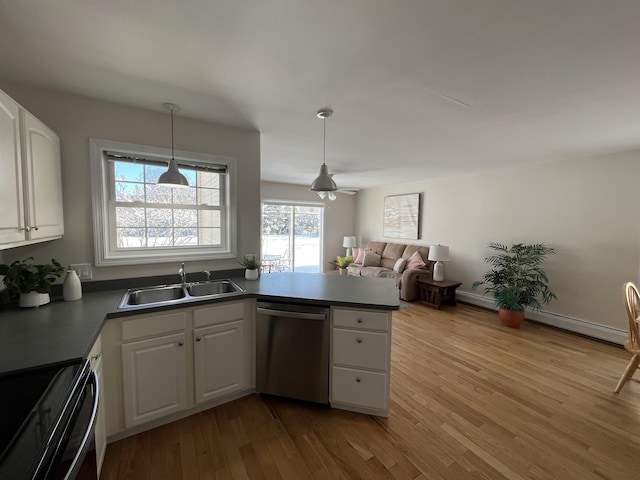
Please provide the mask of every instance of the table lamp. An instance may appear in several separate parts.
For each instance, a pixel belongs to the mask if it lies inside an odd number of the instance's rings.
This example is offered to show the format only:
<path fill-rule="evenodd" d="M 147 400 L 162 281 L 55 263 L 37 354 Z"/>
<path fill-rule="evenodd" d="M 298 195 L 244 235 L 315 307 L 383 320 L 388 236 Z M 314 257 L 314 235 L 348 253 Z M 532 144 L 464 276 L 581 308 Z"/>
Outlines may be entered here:
<path fill-rule="evenodd" d="M 434 266 L 433 275 L 433 281 L 444 281 L 444 267 L 442 261 L 450 261 L 449 252 L 449 247 L 441 245 L 431 245 L 429 249 L 428 260 L 436 262 Z"/>
<path fill-rule="evenodd" d="M 352 256 L 352 248 L 357 246 L 356 245 L 356 237 L 354 236 L 344 236 L 343 241 L 343 247 L 347 248 L 346 252 L 346 256 Z"/>

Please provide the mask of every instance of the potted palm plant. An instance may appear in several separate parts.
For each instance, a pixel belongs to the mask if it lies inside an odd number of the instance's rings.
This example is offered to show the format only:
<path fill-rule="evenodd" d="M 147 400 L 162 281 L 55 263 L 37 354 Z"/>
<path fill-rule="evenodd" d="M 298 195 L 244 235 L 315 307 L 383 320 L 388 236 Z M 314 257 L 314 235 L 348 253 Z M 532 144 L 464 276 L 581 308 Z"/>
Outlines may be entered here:
<path fill-rule="evenodd" d="M 476 290 L 480 285 L 485 285 L 484 294 L 492 294 L 498 308 L 498 315 L 503 325 L 514 328 L 519 328 L 523 322 L 525 309 L 541 311 L 541 302 L 546 304 L 557 297 L 551 289 L 547 275 L 541 266 L 547 256 L 557 253 L 554 249 L 543 244 L 515 244 L 510 247 L 499 243 L 492 242 L 487 246 L 498 253 L 485 258 L 485 262 L 493 267 L 484 275 L 482 280 L 472 283 L 472 290 Z"/>
<path fill-rule="evenodd" d="M 19 295 L 19 307 L 36 307 L 46 304 L 50 302 L 51 284 L 62 275 L 64 269 L 60 263 L 53 259 L 51 264 L 33 264 L 34 257 L 30 257 L 24 260 L 17 260 L 9 265 L 4 264 L 0 265 L 0 275 L 4 275 L 4 283 L 11 295 Z"/>
<path fill-rule="evenodd" d="M 259 277 L 259 273 L 261 265 L 260 259 L 254 254 L 250 255 L 246 255 L 238 262 L 246 268 L 245 273 L 245 278 L 249 280 L 257 280 Z"/>
<path fill-rule="evenodd" d="M 347 275 L 347 268 L 353 261 L 354 260 L 352 256 L 337 256 L 336 259 L 336 264 L 338 267 L 340 271 L 340 275 Z"/>

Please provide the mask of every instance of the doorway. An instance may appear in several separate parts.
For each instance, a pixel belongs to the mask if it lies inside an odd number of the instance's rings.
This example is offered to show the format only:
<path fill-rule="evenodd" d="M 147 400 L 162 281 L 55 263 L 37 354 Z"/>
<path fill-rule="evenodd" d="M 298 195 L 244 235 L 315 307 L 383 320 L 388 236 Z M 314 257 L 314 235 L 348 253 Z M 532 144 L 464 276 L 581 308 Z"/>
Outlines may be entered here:
<path fill-rule="evenodd" d="M 300 272 L 321 273 L 323 218 L 324 210 L 323 206 L 297 204 L 293 203 L 263 202 L 262 207 L 261 249 L 262 255 L 263 273 L 286 272 Z"/>

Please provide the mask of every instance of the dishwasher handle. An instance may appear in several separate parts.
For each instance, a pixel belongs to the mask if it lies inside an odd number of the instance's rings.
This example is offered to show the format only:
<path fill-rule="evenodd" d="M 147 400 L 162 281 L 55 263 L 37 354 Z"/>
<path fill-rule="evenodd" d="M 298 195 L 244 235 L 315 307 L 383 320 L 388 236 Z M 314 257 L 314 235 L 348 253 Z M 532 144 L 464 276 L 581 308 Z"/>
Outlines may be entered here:
<path fill-rule="evenodd" d="M 257 313 L 272 316 L 278 316 L 282 317 L 299 319 L 310 320 L 323 321 L 327 318 L 325 313 L 315 313 L 295 312 L 284 310 L 279 310 L 266 308 L 262 307 L 257 307 Z"/>

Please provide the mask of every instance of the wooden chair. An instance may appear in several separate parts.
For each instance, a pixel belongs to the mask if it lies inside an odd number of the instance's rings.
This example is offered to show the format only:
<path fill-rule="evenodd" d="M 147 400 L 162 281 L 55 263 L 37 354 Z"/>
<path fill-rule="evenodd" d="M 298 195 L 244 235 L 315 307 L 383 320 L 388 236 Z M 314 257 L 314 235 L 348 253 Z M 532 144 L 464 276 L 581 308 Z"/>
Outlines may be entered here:
<path fill-rule="evenodd" d="M 640 336 L 639 332 L 640 324 L 640 295 L 636 287 L 632 282 L 628 282 L 623 287 L 623 295 L 624 297 L 628 321 L 629 339 L 624 343 L 624 348 L 634 355 L 633 356 L 618 383 L 615 389 L 615 394 L 620 391 L 627 381 L 631 380 L 633 375 L 640 364 Z"/>

